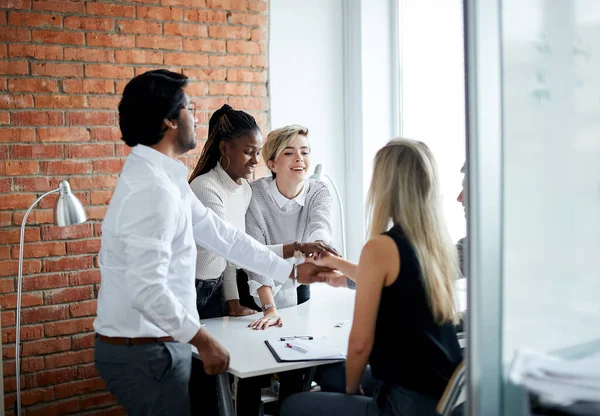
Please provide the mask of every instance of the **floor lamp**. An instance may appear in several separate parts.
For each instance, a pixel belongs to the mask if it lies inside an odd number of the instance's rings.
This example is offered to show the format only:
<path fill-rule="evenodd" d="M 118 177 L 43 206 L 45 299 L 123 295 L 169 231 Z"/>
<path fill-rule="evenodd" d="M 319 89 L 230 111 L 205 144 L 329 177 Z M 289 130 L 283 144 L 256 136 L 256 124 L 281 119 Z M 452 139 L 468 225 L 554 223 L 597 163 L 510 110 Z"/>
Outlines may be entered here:
<path fill-rule="evenodd" d="M 81 203 L 78 199 L 71 191 L 68 181 L 61 181 L 58 188 L 44 194 L 34 201 L 25 214 L 22 221 L 20 236 L 19 262 L 18 267 L 16 329 L 15 358 L 16 356 L 16 388 L 17 390 L 15 415 L 21 416 L 20 355 L 20 331 L 21 309 L 22 277 L 24 233 L 27 218 L 31 210 L 45 197 L 51 194 L 60 193 L 54 208 L 54 221 L 56 225 L 61 227 L 79 224 L 85 222 L 87 219 L 86 213 Z"/>
<path fill-rule="evenodd" d="M 342 250 L 342 256 L 346 259 L 346 251 L 345 228 L 345 223 L 343 207 L 342 201 L 339 192 L 335 183 L 330 176 L 326 173 L 322 173 L 322 165 L 317 163 L 314 173 L 309 177 L 316 180 L 322 180 L 322 176 L 325 176 L 333 186 L 338 202 L 341 224 Z"/>

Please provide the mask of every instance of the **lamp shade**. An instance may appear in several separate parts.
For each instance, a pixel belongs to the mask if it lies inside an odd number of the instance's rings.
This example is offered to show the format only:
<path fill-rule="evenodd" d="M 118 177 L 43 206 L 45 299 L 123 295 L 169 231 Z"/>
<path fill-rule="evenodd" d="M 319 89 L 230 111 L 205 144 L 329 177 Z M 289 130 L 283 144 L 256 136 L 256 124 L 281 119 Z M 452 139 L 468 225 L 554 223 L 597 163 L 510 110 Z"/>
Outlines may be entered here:
<path fill-rule="evenodd" d="M 59 226 L 67 226 L 81 224 L 87 220 L 87 216 L 84 208 L 80 201 L 72 192 L 69 183 L 66 181 L 61 181 L 59 185 L 59 196 L 55 204 L 54 215 L 55 224 Z"/>

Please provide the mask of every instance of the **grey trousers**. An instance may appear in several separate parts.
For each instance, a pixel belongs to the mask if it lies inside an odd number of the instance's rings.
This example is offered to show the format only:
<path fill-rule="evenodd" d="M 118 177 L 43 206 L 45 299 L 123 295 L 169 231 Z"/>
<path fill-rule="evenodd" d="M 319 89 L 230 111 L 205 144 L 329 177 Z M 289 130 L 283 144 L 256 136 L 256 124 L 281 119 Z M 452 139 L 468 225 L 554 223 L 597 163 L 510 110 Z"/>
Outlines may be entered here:
<path fill-rule="evenodd" d="M 343 416 L 351 416 L 355 415 L 366 416 L 437 416 L 436 407 L 438 401 L 428 396 L 396 386 L 381 385 L 376 388 L 373 397 L 350 395 L 339 393 L 301 393 L 293 395 L 285 401 L 281 410 L 281 416 L 308 416 L 312 415 Z"/>
<path fill-rule="evenodd" d="M 190 345 L 176 342 L 159 343 L 131 346 L 109 344 L 96 337 L 95 352 L 95 363 L 98 373 L 105 383 L 109 392 L 116 398 L 125 409 L 129 416 L 156 416 L 179 415 L 186 416 L 190 414 L 189 393 L 188 386 L 191 370 L 192 351 Z"/>

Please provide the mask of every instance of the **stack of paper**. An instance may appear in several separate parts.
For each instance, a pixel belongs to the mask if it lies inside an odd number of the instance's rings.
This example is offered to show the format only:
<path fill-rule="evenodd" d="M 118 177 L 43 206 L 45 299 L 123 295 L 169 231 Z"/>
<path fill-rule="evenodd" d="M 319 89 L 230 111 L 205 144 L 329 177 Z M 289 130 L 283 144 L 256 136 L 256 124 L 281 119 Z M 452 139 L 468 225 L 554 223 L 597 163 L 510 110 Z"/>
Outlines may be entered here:
<path fill-rule="evenodd" d="M 517 351 L 509 373 L 509 379 L 515 384 L 525 387 L 528 391 L 538 394 L 544 401 L 564 406 L 580 401 L 592 402 L 600 404 L 600 354 L 595 354 L 578 360 L 562 360 L 549 355 L 524 349 Z"/>
<path fill-rule="evenodd" d="M 302 339 L 298 338 L 283 341 L 279 338 L 267 340 L 264 342 L 269 348 L 278 362 L 295 361 L 332 360 L 344 360 L 347 356 L 327 337 L 319 337 L 312 339 Z M 295 348 L 288 347 L 288 345 L 295 347 Z"/>

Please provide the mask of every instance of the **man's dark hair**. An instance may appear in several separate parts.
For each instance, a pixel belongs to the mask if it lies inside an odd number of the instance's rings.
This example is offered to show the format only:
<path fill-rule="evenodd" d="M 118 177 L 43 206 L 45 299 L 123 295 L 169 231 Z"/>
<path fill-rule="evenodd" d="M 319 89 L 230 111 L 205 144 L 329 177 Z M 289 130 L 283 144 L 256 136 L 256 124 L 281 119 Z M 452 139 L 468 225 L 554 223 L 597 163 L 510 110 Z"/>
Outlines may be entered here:
<path fill-rule="evenodd" d="M 224 104 L 220 109 L 214 112 L 210 119 L 209 124 L 208 137 L 199 160 L 189 180 L 190 183 L 198 176 L 208 172 L 215 167 L 221 156 L 219 144 L 223 141 L 232 141 L 244 135 L 259 131 L 259 128 L 254 118 L 249 114 L 240 110 L 234 110 L 231 106 Z"/>
<path fill-rule="evenodd" d="M 125 87 L 122 98 L 118 107 L 119 113 L 119 122 L 123 140 L 128 146 L 133 147 L 139 144 L 150 146 L 159 143 L 162 139 L 166 130 L 163 124 L 164 119 L 174 120 L 178 119 L 180 111 L 185 105 L 185 95 L 183 88 L 188 84 L 188 79 L 185 75 L 161 69 L 147 72 L 133 78 Z"/>

